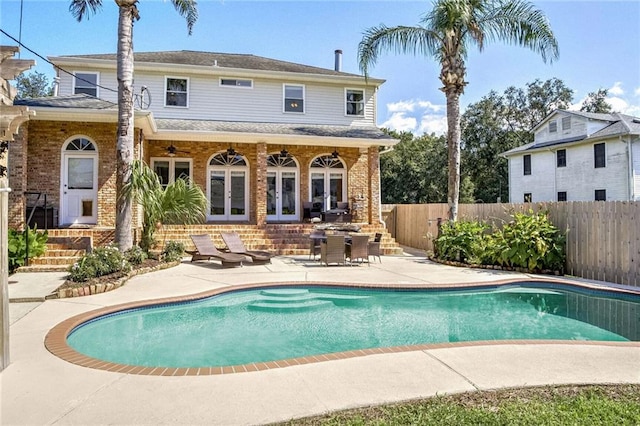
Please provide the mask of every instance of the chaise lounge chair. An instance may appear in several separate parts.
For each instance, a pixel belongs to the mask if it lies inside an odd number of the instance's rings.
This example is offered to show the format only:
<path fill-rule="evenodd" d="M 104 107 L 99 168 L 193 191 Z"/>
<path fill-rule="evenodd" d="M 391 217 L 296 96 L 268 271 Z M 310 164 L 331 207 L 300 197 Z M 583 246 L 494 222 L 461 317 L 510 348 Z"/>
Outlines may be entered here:
<path fill-rule="evenodd" d="M 244 256 L 237 254 L 220 252 L 215 246 L 209 235 L 204 234 L 202 235 L 190 235 L 191 238 L 196 248 L 197 249 L 192 251 L 188 250 L 186 252 L 192 255 L 191 261 L 216 259 L 221 261 L 222 266 L 225 267 L 242 266 L 242 262 L 246 260 Z"/>
<path fill-rule="evenodd" d="M 248 256 L 255 262 L 261 262 L 270 263 L 274 254 L 266 251 L 250 250 L 247 249 L 241 239 L 238 233 L 234 232 L 221 232 L 221 235 L 230 253 Z"/>

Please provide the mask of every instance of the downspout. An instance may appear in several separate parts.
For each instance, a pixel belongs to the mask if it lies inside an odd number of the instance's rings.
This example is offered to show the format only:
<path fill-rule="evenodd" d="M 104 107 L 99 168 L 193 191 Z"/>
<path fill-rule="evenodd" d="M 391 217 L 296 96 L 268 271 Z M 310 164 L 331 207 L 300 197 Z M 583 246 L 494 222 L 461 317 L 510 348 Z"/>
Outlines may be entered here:
<path fill-rule="evenodd" d="M 629 137 L 626 142 L 627 142 L 628 166 L 628 193 L 630 201 L 635 201 L 634 194 L 635 196 L 635 182 L 633 170 L 633 142 L 631 137 Z M 622 136 L 620 136 L 621 141 L 622 143 Z"/>

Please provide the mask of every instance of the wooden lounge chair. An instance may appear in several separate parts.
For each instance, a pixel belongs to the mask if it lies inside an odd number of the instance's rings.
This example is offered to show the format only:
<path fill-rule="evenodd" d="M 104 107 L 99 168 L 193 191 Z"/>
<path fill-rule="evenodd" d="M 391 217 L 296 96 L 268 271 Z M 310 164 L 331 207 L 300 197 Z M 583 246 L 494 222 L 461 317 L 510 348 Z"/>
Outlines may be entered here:
<path fill-rule="evenodd" d="M 270 263 L 274 254 L 266 251 L 250 250 L 247 249 L 241 239 L 238 233 L 234 232 L 221 232 L 221 235 L 230 253 L 248 256 L 255 262 L 263 262 Z"/>
<path fill-rule="evenodd" d="M 352 235 L 351 240 L 351 244 L 346 247 L 346 256 L 352 264 L 356 259 L 361 263 L 368 260 L 369 255 L 368 252 L 369 235 Z"/>
<path fill-rule="evenodd" d="M 225 267 L 242 266 L 242 262 L 246 260 L 244 256 L 236 254 L 222 252 L 217 249 L 209 235 L 204 234 L 202 235 L 190 235 L 191 238 L 196 248 L 197 249 L 192 251 L 188 250 L 186 252 L 192 255 L 191 261 L 206 260 L 213 258 L 221 261 L 222 266 Z"/>
<path fill-rule="evenodd" d="M 321 244 L 321 262 L 328 266 L 331 263 L 345 264 L 345 235 L 328 235 L 325 242 L 324 240 Z"/>

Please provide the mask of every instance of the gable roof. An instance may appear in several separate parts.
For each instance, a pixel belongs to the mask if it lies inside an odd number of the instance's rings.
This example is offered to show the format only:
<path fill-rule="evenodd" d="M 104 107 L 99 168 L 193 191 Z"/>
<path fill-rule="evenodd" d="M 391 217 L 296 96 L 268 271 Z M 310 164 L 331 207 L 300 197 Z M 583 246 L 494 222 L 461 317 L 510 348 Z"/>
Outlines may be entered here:
<path fill-rule="evenodd" d="M 111 102 L 85 94 L 74 94 L 76 95 L 46 97 L 25 99 L 16 99 L 13 104 L 34 107 L 53 108 L 72 109 L 80 109 L 103 110 L 112 109 L 117 111 L 118 104 Z"/>
<path fill-rule="evenodd" d="M 140 52 L 134 52 L 134 60 L 136 64 L 150 63 L 149 64 L 185 65 L 253 70 L 283 72 L 334 76 L 357 77 L 364 78 L 362 75 L 347 73 L 330 69 L 284 61 L 248 54 L 233 54 L 227 53 L 182 50 L 178 51 Z M 61 59 L 68 58 L 111 61 L 115 62 L 117 58 L 117 53 L 103 54 L 71 55 L 48 58 L 54 62 Z"/>
<path fill-rule="evenodd" d="M 533 132 L 542 125 L 546 123 L 549 119 L 560 112 L 583 117 L 592 120 L 606 121 L 608 125 L 594 133 L 590 135 L 583 135 L 571 137 L 563 139 L 539 142 L 532 142 L 512 149 L 499 155 L 506 157 L 517 153 L 555 146 L 594 141 L 618 136 L 633 135 L 640 135 L 640 118 L 618 113 L 607 114 L 560 110 L 556 110 L 543 119 L 537 126 L 532 129 Z"/>

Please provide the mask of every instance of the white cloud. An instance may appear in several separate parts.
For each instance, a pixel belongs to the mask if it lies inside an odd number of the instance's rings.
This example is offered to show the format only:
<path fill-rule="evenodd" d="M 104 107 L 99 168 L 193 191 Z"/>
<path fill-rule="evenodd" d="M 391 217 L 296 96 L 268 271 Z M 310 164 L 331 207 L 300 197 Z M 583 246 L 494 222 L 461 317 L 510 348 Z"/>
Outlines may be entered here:
<path fill-rule="evenodd" d="M 635 89 L 634 94 L 635 96 L 640 97 L 640 87 L 639 87 Z"/>
<path fill-rule="evenodd" d="M 413 117 L 407 117 L 405 112 L 393 112 L 388 120 L 381 124 L 381 127 L 383 127 L 402 132 L 403 131 L 407 131 L 414 132 L 417 124 L 417 120 Z"/>
<path fill-rule="evenodd" d="M 616 96 L 620 96 L 624 95 L 624 91 L 622 88 L 622 82 L 615 82 L 613 86 L 609 89 L 608 90 L 608 94 Z"/>
<path fill-rule="evenodd" d="M 440 135 L 446 133 L 447 128 L 446 121 L 446 109 L 444 105 L 435 104 L 429 101 L 417 100 L 403 100 L 396 102 L 387 104 L 387 120 L 380 126 L 399 131 L 409 131 L 417 135 L 424 133 L 430 134 L 433 133 Z"/>

